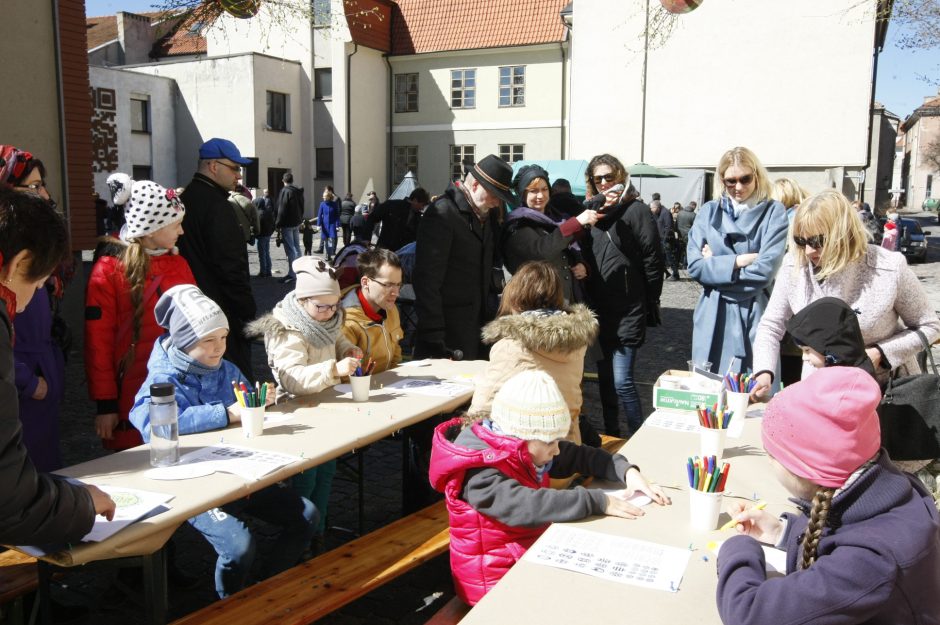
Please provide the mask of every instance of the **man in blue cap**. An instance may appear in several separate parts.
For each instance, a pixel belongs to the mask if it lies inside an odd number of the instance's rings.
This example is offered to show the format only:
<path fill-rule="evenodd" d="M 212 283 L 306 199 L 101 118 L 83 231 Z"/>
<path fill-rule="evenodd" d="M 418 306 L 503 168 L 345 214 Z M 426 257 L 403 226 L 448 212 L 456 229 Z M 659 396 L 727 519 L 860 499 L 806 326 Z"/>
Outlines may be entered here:
<path fill-rule="evenodd" d="M 251 163 L 251 159 L 243 158 L 235 144 L 226 139 L 211 138 L 200 146 L 197 172 L 180 197 L 187 209 L 182 225 L 185 235 L 178 242 L 180 253 L 187 259 L 200 289 L 221 307 L 227 317 L 231 331 L 228 338 L 225 358 L 237 366 L 249 379 L 253 378 L 251 367 L 250 344 L 242 330 L 244 324 L 254 319 L 257 310 L 251 289 L 247 250 L 240 227 L 228 201 L 229 194 L 242 179 L 242 167 Z"/>

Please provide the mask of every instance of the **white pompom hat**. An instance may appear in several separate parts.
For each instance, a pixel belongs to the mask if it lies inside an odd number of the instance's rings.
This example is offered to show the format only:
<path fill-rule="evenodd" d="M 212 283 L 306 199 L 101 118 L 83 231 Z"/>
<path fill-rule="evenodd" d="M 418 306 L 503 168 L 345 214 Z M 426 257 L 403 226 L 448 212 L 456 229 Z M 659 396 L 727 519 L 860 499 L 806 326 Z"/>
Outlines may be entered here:
<path fill-rule="evenodd" d="M 108 176 L 107 183 L 112 195 L 114 205 L 123 207 L 126 222 L 121 231 L 121 240 L 129 241 L 153 233 L 166 226 L 182 221 L 185 214 L 185 208 L 173 188 L 168 189 L 152 181 L 134 181 L 126 173 L 116 173 Z"/>
<path fill-rule="evenodd" d="M 517 374 L 504 383 L 495 396 L 492 405 L 490 417 L 503 433 L 524 440 L 537 440 L 549 443 L 565 437 L 568 433 L 571 425 L 570 411 L 557 385 L 549 375 L 543 371 L 533 370 Z"/>

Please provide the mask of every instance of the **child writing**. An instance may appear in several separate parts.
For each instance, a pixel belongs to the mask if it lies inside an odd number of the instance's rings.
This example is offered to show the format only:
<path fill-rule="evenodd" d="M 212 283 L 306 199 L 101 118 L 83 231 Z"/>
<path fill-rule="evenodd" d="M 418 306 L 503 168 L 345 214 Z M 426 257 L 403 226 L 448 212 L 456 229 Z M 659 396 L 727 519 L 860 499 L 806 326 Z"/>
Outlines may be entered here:
<path fill-rule="evenodd" d="M 524 371 L 506 381 L 494 397 L 489 417 L 465 427 L 459 418 L 441 424 L 435 429 L 430 466 L 430 480 L 435 489 L 445 494 L 451 530 L 451 565 L 457 596 L 473 606 L 492 588 L 552 522 L 565 522 L 603 514 L 631 519 L 643 516 L 643 511 L 617 497 L 582 487 L 560 490 L 548 488 L 550 476 L 567 476 L 575 472 L 625 484 L 628 492 L 641 491 L 661 505 L 672 503 L 659 487 L 651 485 L 624 456 L 564 441 L 571 423 L 570 410 L 556 384 L 545 371 Z"/>
<path fill-rule="evenodd" d="M 90 398 L 97 403 L 95 429 L 106 449 L 121 450 L 141 444 L 140 433 L 131 426 L 128 416 L 136 394 L 147 375 L 147 364 L 154 342 L 163 332 L 155 320 L 153 311 L 160 294 L 179 284 L 194 284 L 195 280 L 187 262 L 174 247 L 183 232 L 181 223 L 186 211 L 175 192 L 150 181 L 134 181 L 123 173 L 109 175 L 108 182 L 115 205 L 123 208 L 127 220 L 121 230 L 120 239 L 104 238 L 96 251 L 97 258 L 88 280 L 85 315 L 85 368 Z"/>
<path fill-rule="evenodd" d="M 129 418 L 147 442 L 150 437 L 150 384 L 169 383 L 174 385 L 179 414 L 179 433 L 187 434 L 222 428 L 240 421 L 240 410 L 232 386 L 233 381 L 248 383 L 247 379 L 235 365 L 223 359 L 229 327 L 226 317 L 219 306 L 193 285 L 178 285 L 165 292 L 156 303 L 155 316 L 158 324 L 169 331 L 155 342 L 148 364 L 148 374 L 138 394 Z M 281 528 L 265 571 L 265 577 L 295 566 L 312 536 L 318 520 L 318 513 L 314 505 L 282 482 L 254 493 L 250 497 L 207 511 L 188 520 L 211 543 L 218 555 L 215 571 L 215 587 L 219 597 L 223 598 L 245 587 L 255 554 L 255 538 L 241 518 L 249 515 Z"/>
<path fill-rule="evenodd" d="M 725 625 L 752 623 L 857 623 L 895 625 L 937 623 L 940 605 L 940 519 L 931 494 L 912 476 L 900 471 L 880 447 L 879 419 L 875 411 L 881 399 L 880 387 L 868 373 L 853 367 L 826 367 L 775 396 L 768 404 L 762 426 L 762 440 L 777 479 L 797 498 L 804 515 L 786 513 L 780 518 L 737 502 L 730 511 L 740 535 L 725 541 L 718 556 L 718 610 Z M 787 551 L 787 577 L 766 579 L 764 554 L 757 540 Z"/>
<path fill-rule="evenodd" d="M 247 331 L 250 335 L 263 335 L 269 364 L 279 388 L 278 393 L 293 396 L 314 394 L 339 383 L 341 377 L 350 376 L 360 364 L 363 352 L 343 336 L 344 314 L 339 306 L 340 290 L 334 269 L 321 260 L 307 255 L 295 260 L 292 265 L 296 278 L 296 287 L 276 304 L 272 312 L 249 324 Z M 298 492 L 313 501 L 320 513 L 317 542 L 321 547 L 326 524 L 326 514 L 333 477 L 336 471 L 336 461 L 332 460 L 295 476 L 292 483 Z"/>

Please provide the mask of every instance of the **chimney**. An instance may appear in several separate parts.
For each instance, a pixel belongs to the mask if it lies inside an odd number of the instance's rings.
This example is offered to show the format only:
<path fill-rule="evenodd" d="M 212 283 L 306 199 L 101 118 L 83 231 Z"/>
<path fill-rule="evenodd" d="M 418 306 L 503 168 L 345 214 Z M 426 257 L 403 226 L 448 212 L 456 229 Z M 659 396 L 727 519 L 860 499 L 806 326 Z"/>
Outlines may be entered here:
<path fill-rule="evenodd" d="M 117 13 L 116 17 L 118 30 L 118 38 L 124 57 L 123 64 L 127 65 L 150 62 L 149 54 L 153 44 L 150 21 L 150 17 L 122 11 Z"/>

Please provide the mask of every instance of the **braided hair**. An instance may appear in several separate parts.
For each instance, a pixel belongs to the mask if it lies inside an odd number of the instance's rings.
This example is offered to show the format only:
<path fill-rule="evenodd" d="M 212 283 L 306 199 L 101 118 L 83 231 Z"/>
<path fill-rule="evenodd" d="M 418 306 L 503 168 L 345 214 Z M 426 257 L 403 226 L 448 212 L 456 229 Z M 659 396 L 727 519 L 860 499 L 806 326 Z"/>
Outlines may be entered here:
<path fill-rule="evenodd" d="M 816 492 L 813 498 L 807 526 L 802 538 L 802 557 L 800 563 L 800 569 L 807 569 L 816 561 L 818 545 L 828 520 L 832 501 L 835 492 L 835 488 L 817 487 Z"/>

